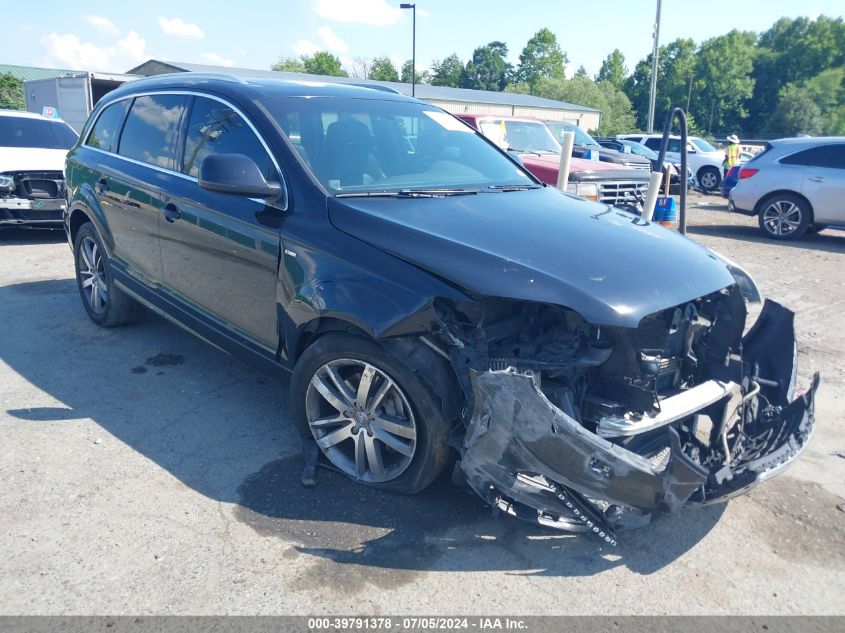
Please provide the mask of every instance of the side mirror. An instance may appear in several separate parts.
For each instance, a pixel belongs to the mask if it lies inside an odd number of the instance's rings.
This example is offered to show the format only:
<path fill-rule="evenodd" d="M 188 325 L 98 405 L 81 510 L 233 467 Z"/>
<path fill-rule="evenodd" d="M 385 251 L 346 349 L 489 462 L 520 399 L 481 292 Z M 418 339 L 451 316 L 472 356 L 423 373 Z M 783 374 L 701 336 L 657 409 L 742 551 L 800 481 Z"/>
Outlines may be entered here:
<path fill-rule="evenodd" d="M 200 164 L 198 183 L 200 187 L 212 191 L 242 196 L 259 198 L 268 200 L 278 198 L 282 192 L 282 186 L 276 182 L 269 182 L 265 179 L 256 163 L 250 158 L 241 154 L 228 154 L 222 153 L 208 155 Z"/>
<path fill-rule="evenodd" d="M 697 153 L 697 149 L 692 145 L 691 144 L 687 146 L 687 151 L 689 154 L 693 154 Z"/>

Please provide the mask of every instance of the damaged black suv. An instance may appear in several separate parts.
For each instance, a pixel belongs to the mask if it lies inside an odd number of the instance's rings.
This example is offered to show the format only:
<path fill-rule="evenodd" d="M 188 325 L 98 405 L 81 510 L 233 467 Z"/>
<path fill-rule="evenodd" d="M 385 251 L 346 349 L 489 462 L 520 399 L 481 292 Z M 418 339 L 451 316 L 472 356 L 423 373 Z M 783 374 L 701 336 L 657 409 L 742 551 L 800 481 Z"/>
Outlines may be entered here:
<path fill-rule="evenodd" d="M 308 437 L 337 469 L 364 484 L 407 494 L 422 490 L 457 456 L 456 470 L 477 493 L 506 513 L 564 530 L 589 531 L 612 543 L 617 527 L 643 525 L 653 513 L 729 498 L 779 472 L 805 448 L 813 426 L 813 397 L 819 379 L 802 395 L 795 395 L 796 355 L 792 312 L 767 300 L 757 322 L 745 335 L 746 301 L 761 301 L 757 288 L 742 269 L 690 240 L 621 210 L 580 199 L 544 185 L 481 135 L 440 109 L 400 95 L 361 87 L 182 74 L 130 82 L 101 100 L 67 161 L 68 206 L 65 220 L 84 308 L 95 323 L 112 327 L 128 320 L 141 302 L 224 350 L 272 370 L 291 370 L 290 407 Z"/>

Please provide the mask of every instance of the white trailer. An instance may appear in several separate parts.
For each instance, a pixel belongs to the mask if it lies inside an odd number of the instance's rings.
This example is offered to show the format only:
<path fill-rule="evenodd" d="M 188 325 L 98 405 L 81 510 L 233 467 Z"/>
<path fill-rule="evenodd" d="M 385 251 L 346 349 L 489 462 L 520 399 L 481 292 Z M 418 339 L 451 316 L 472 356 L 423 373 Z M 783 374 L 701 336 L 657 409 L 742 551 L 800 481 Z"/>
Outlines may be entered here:
<path fill-rule="evenodd" d="M 140 77 L 133 75 L 88 72 L 54 78 L 24 81 L 24 88 L 26 107 L 28 111 L 43 114 L 51 108 L 56 112 L 55 116 L 64 120 L 80 134 L 88 117 L 99 100 L 106 94 L 126 82 Z"/>

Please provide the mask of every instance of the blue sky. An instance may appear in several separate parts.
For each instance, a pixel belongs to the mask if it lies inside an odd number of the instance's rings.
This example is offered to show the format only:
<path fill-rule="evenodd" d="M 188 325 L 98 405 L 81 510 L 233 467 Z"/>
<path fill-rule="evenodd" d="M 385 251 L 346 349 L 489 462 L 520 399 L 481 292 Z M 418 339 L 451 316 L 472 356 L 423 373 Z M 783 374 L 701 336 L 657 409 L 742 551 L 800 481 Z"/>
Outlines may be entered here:
<path fill-rule="evenodd" d="M 0 45 L 0 63 L 121 72 L 149 58 L 267 69 L 276 58 L 329 49 L 348 65 L 357 57 L 389 56 L 397 63 L 410 58 L 411 12 L 397 9 L 399 2 L 380 0 L 240 0 L 225 2 L 206 0 L 146 0 L 140 2 L 41 0 L 31 17 L 21 11 L 4 11 L 6 25 Z M 630 68 L 650 51 L 655 0 L 541 0 L 501 1 L 417 0 L 417 66 L 427 67 L 433 60 L 455 52 L 466 61 L 475 47 L 494 40 L 506 41 L 513 62 L 532 33 L 545 26 L 555 32 L 570 61 L 570 73 L 583 64 L 591 74 L 597 72 L 603 58 L 615 47 L 622 49 Z M 702 2 L 663 0 L 662 43 L 678 37 L 690 37 L 698 42 L 734 28 L 762 31 L 782 16 L 843 16 L 844 0 L 709 0 Z"/>

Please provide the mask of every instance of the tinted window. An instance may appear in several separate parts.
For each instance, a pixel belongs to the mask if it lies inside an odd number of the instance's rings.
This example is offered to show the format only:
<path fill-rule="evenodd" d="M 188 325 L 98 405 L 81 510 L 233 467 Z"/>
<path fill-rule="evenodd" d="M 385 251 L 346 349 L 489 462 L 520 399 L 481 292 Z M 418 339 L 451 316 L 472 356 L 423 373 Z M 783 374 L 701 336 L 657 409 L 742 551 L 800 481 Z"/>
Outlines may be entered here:
<path fill-rule="evenodd" d="M 31 148 L 62 149 L 69 149 L 76 143 L 77 135 L 66 123 L 18 116 L 0 116 L 0 147 Z"/>
<path fill-rule="evenodd" d="M 645 140 L 645 145 L 649 148 L 659 153 L 662 138 L 649 138 Z M 680 140 L 669 138 L 667 146 L 667 152 L 673 152 L 677 153 L 680 152 Z"/>
<path fill-rule="evenodd" d="M 845 169 L 845 144 L 830 144 L 807 149 L 793 154 L 782 159 L 780 163 L 807 166 Z"/>
<path fill-rule="evenodd" d="M 197 97 L 191 111 L 185 146 L 182 172 L 197 177 L 201 163 L 206 156 L 216 153 L 236 153 L 246 155 L 254 160 L 266 178 L 271 179 L 274 171 L 270 157 L 256 135 L 240 115 L 222 103 L 209 99 Z"/>
<path fill-rule="evenodd" d="M 86 141 L 86 145 L 110 152 L 117 150 L 117 138 L 119 134 L 119 127 L 122 122 L 124 114 L 131 100 L 124 100 L 106 107 L 100 115 L 88 136 Z"/>
<path fill-rule="evenodd" d="M 120 138 L 119 154 L 133 159 L 164 168 L 174 169 L 175 155 L 179 124 L 185 110 L 187 98 L 181 95 L 154 95 L 137 97 L 133 102 Z"/>

